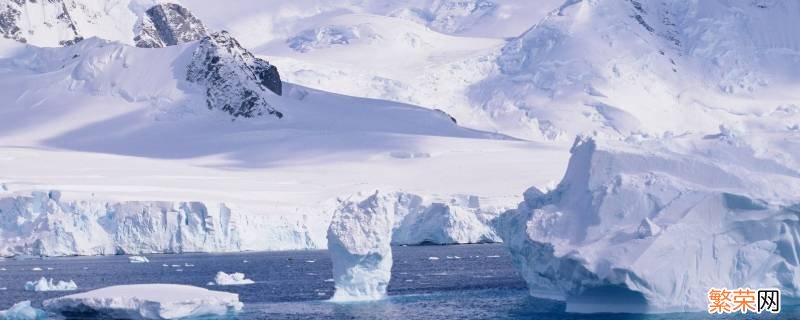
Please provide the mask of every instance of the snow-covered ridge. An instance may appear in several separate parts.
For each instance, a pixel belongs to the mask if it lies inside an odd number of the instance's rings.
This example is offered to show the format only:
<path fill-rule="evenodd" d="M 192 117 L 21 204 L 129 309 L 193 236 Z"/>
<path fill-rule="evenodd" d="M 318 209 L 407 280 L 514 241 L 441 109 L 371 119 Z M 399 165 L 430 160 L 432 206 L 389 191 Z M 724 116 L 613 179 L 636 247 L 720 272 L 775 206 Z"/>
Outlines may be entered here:
<path fill-rule="evenodd" d="M 798 276 L 797 238 L 800 179 L 800 170 L 773 160 L 773 155 L 763 155 L 757 143 L 724 133 L 702 137 L 697 135 L 626 143 L 589 140 L 577 140 L 565 177 L 556 189 L 546 194 L 532 188 L 525 193 L 525 201 L 498 219 L 497 230 L 508 248 L 534 296 L 566 300 L 568 312 L 662 312 L 704 310 L 707 303 L 707 291 L 712 287 L 780 288 L 787 299 L 800 296 Z M 782 156 L 797 162 L 798 154 L 789 149 Z M 784 138 L 774 135 L 778 142 Z"/>
<path fill-rule="evenodd" d="M 198 40 L 208 35 L 208 31 L 201 21 L 194 16 L 189 10 L 177 4 L 171 3 L 164 3 L 155 5 L 146 10 L 145 14 L 137 28 L 139 32 L 133 40 L 137 47 L 158 48 L 189 42 Z"/>

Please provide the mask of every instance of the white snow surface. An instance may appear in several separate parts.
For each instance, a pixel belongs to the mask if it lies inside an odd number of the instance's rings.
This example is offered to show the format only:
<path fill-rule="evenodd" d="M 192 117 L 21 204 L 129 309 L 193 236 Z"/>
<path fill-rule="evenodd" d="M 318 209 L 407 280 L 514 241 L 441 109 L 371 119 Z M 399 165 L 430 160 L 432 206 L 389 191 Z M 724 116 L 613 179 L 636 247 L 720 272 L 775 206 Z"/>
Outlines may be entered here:
<path fill-rule="evenodd" d="M 45 312 L 39 309 L 32 307 L 30 301 L 22 301 L 15 304 L 6 310 L 0 310 L 0 319 L 5 320 L 30 320 L 47 319 Z"/>
<path fill-rule="evenodd" d="M 366 189 L 399 190 L 422 197 L 448 199 L 462 195 L 476 195 L 483 207 L 506 208 L 519 201 L 518 190 L 532 183 L 543 185 L 559 176 L 566 158 L 565 147 L 510 139 L 506 136 L 459 127 L 444 113 L 400 103 L 338 95 L 284 82 L 284 96 L 271 95 L 268 102 L 286 112 L 282 119 L 236 119 L 205 107 L 203 91 L 185 80 L 185 70 L 197 42 L 157 49 L 143 49 L 91 37 L 67 48 L 41 48 L 0 38 L 0 98 L 10 102 L 0 107 L 0 161 L 5 169 L 1 173 L 0 208 L 5 213 L 0 223 L 0 255 L 32 254 L 47 255 L 135 254 L 168 252 L 306 249 L 326 247 L 325 234 L 337 199 Z M 436 236 L 426 240 L 481 242 L 493 238 L 484 226 L 464 232 L 456 229 L 462 216 L 466 225 L 476 226 L 482 215 L 463 214 L 476 208 L 430 211 L 429 218 L 452 224 L 451 236 Z M 520 159 L 532 159 L 538 163 L 534 166 Z"/>
<path fill-rule="evenodd" d="M 228 274 L 222 271 L 220 271 L 215 275 L 214 282 L 217 285 L 243 285 L 256 283 L 252 280 L 246 278 L 244 273 L 235 272 L 230 274 Z"/>
<path fill-rule="evenodd" d="M 242 309 L 243 305 L 239 300 L 238 294 L 208 290 L 203 288 L 184 285 L 164 284 L 138 284 L 134 285 L 124 285 L 108 287 L 52 299 L 44 300 L 43 305 L 44 309 L 53 313 L 70 312 L 96 312 L 101 315 L 113 318 L 138 319 L 172 319 L 220 316 L 230 315 Z"/>
<path fill-rule="evenodd" d="M 525 200 L 498 220 L 497 229 L 534 296 L 566 300 L 568 312 L 665 312 L 706 310 L 708 288 L 779 288 L 787 301 L 800 295 L 800 274 L 798 270 L 798 211 L 800 204 L 799 136 L 765 132 L 754 133 L 750 136 L 735 136 L 725 129 L 720 134 L 684 136 L 623 142 L 577 139 L 565 176 L 556 189 L 545 194 L 533 188 L 525 192 Z"/>
<path fill-rule="evenodd" d="M 53 279 L 48 279 L 42 276 L 39 280 L 35 281 L 30 281 L 26 282 L 25 286 L 25 290 L 30 291 L 42 292 L 47 291 L 73 291 L 78 289 L 77 284 L 73 280 L 67 281 L 58 281 L 56 284 Z"/>
<path fill-rule="evenodd" d="M 391 242 L 395 216 L 389 209 L 379 204 L 379 192 L 360 201 L 354 201 L 344 200 L 339 209 L 335 212 L 328 230 L 328 247 L 333 266 L 333 277 L 335 284 L 335 292 L 331 300 L 339 302 L 371 300 L 378 300 L 384 298 L 391 277 L 392 257 Z"/>

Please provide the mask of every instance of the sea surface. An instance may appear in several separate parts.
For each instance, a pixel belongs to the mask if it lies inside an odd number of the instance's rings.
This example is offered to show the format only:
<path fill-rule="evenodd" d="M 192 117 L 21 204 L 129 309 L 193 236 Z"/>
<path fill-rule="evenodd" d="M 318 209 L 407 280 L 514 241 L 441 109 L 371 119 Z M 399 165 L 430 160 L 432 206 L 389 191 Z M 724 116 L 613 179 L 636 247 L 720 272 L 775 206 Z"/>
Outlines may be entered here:
<path fill-rule="evenodd" d="M 72 257 L 15 260 L 11 259 L 0 260 L 0 309 L 6 309 L 16 302 L 29 300 L 37 307 L 45 299 L 112 285 L 144 283 L 164 283 L 185 284 L 238 293 L 246 308 L 235 319 L 528 319 L 642 319 L 655 320 L 678 319 L 800 319 L 800 308 L 785 305 L 780 315 L 712 316 L 705 313 L 685 313 L 654 315 L 604 314 L 589 315 L 566 313 L 564 303 L 528 297 L 523 280 L 512 265 L 510 256 L 499 243 L 474 245 L 395 247 L 393 274 L 389 289 L 389 297 L 377 302 L 344 304 L 328 302 L 334 291 L 331 272 L 331 263 L 327 251 L 301 251 L 218 254 L 177 254 L 147 255 L 151 263 L 130 263 L 126 256 Z M 71 292 L 33 292 L 24 290 L 25 282 L 38 279 L 43 276 L 57 280 L 75 280 L 80 290 Z M 240 286 L 207 286 L 218 271 L 245 273 L 255 284 Z"/>

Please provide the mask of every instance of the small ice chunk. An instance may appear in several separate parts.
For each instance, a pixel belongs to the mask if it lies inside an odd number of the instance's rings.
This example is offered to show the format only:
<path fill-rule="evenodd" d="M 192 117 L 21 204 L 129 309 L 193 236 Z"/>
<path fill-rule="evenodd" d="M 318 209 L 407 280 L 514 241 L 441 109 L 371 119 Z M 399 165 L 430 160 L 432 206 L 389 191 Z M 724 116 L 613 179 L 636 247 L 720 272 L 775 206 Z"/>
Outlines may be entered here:
<path fill-rule="evenodd" d="M 171 267 L 176 268 L 182 267 L 180 265 L 174 264 L 172 265 L 171 266 Z"/>
<path fill-rule="evenodd" d="M 162 264 L 162 267 L 169 267 L 169 265 L 167 264 Z"/>
<path fill-rule="evenodd" d="M 305 262 L 310 263 L 314 263 L 317 261 L 313 260 L 307 260 Z"/>
<path fill-rule="evenodd" d="M 441 258 L 434 256 L 430 256 L 432 257 L 428 257 L 428 260 L 435 261 L 433 260 L 438 260 Z"/>
<path fill-rule="evenodd" d="M 250 261 L 246 260 L 241 261 L 244 263 L 248 263 Z"/>
<path fill-rule="evenodd" d="M 75 282 L 71 280 L 67 282 L 68 281 L 59 281 L 56 284 L 53 279 L 46 279 L 45 277 L 41 277 L 38 281 L 30 281 L 26 282 L 25 286 L 25 290 L 28 291 L 44 292 L 45 291 L 73 291 L 78 289 L 78 288 Z"/>
<path fill-rule="evenodd" d="M 51 267 L 47 267 L 46 269 L 50 271 L 55 269 Z"/>
<path fill-rule="evenodd" d="M 193 267 L 196 265 L 188 263 L 184 263 L 184 267 Z"/>
<path fill-rule="evenodd" d="M 334 279 L 332 278 L 327 278 L 329 279 L 325 279 L 324 282 L 334 282 Z"/>
<path fill-rule="evenodd" d="M 185 270 L 181 269 L 175 269 L 176 272 L 182 272 Z"/>
<path fill-rule="evenodd" d="M 185 285 L 163 284 L 138 284 L 134 285 L 124 285 L 108 287 L 58 298 L 45 300 L 42 305 L 46 310 L 56 313 L 74 313 L 83 314 L 92 313 L 99 317 L 134 319 L 172 319 L 228 316 L 242 309 L 243 305 L 239 300 L 239 296 L 233 293 L 213 291 L 203 288 Z"/>
<path fill-rule="evenodd" d="M 217 285 L 240 285 L 253 284 L 254 282 L 253 280 L 245 278 L 245 274 L 239 272 L 228 274 L 224 272 L 220 271 L 216 274 L 214 281 L 215 281 Z"/>
<path fill-rule="evenodd" d="M 30 270 L 35 271 L 42 271 L 42 268 L 38 267 L 34 267 Z"/>
<path fill-rule="evenodd" d="M 501 256 L 497 255 L 487 255 L 486 258 L 498 258 Z"/>
<path fill-rule="evenodd" d="M 130 262 L 131 263 L 149 263 L 149 259 L 143 256 L 129 256 L 128 258 Z"/>
<path fill-rule="evenodd" d="M 10 308 L 6 310 L 0 310 L 0 319 L 7 320 L 29 320 L 46 319 L 46 315 L 44 311 L 37 309 L 32 307 L 30 301 L 23 301 L 15 304 Z"/>

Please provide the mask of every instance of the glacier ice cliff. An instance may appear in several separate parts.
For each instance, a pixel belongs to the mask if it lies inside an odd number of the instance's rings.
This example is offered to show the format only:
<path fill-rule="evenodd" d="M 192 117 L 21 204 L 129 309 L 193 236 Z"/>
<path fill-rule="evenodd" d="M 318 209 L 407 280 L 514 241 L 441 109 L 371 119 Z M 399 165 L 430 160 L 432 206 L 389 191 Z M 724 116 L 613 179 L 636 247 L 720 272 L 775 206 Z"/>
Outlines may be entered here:
<path fill-rule="evenodd" d="M 797 155 L 789 151 L 775 157 L 765 152 L 780 150 L 763 147 L 772 143 L 764 134 L 759 145 L 727 134 L 703 136 L 694 135 L 639 141 L 617 142 L 583 139 L 576 140 L 565 176 L 556 189 L 545 194 L 534 188 L 528 189 L 517 209 L 508 211 L 496 220 L 496 227 L 534 296 L 566 301 L 568 312 L 660 312 L 704 310 L 707 304 L 707 292 L 712 287 L 780 288 L 785 299 L 797 298 L 800 293 L 800 239 L 800 209 L 800 172 L 797 168 Z"/>
<path fill-rule="evenodd" d="M 264 251 L 325 248 L 325 234 L 334 212 L 340 209 L 334 199 L 312 206 L 306 214 L 292 216 L 274 215 L 240 207 L 233 203 L 198 201 L 128 201 L 93 199 L 69 199 L 55 189 L 48 192 L 36 191 L 28 193 L 0 192 L 0 256 L 29 255 L 50 256 L 202 252 Z M 393 215 L 393 224 L 389 236 L 392 244 L 439 244 L 493 242 L 501 240 L 487 224 L 507 207 L 482 207 L 477 196 L 460 195 L 441 198 L 397 191 L 382 193 L 376 204 L 380 210 L 386 210 Z"/>

